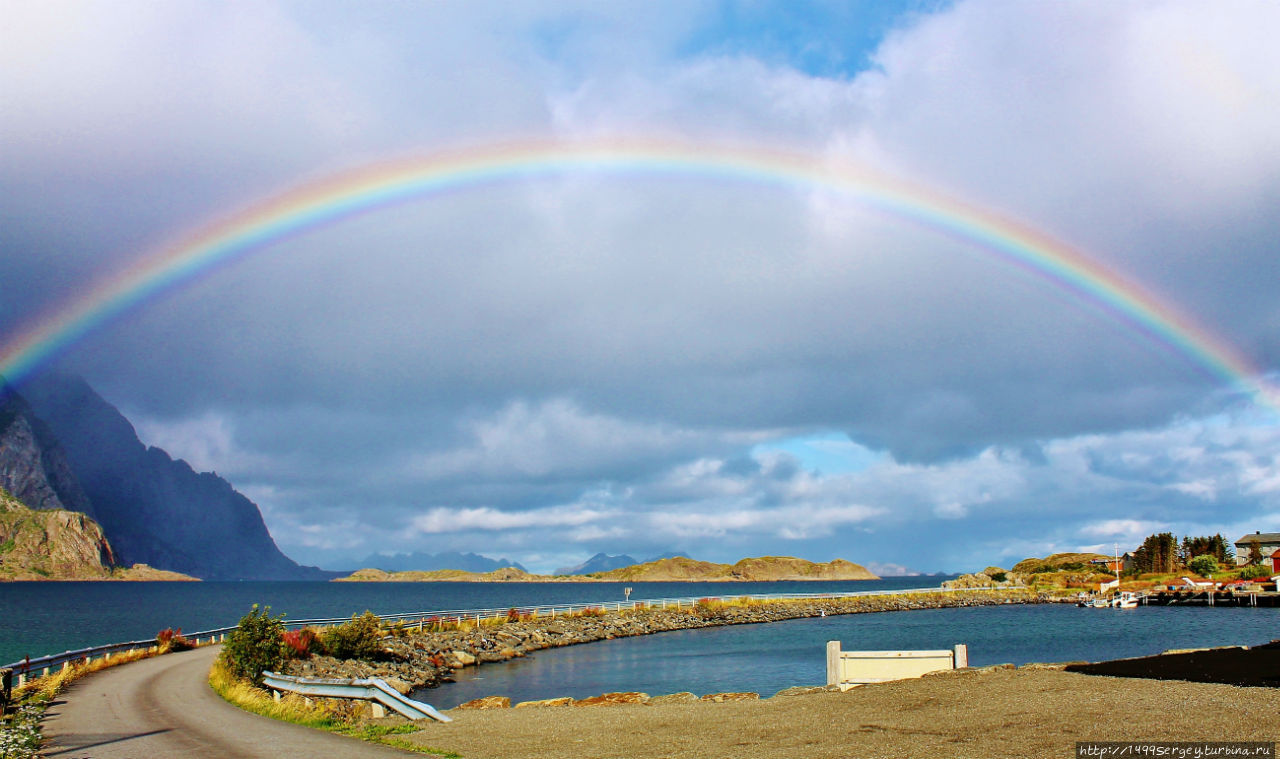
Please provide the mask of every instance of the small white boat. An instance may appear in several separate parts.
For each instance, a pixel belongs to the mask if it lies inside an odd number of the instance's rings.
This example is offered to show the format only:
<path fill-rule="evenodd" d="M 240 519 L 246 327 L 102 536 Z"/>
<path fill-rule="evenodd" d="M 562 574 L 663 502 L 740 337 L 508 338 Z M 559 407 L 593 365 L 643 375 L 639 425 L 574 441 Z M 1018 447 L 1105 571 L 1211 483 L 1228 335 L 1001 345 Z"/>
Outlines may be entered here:
<path fill-rule="evenodd" d="M 1140 595 L 1131 592 L 1125 591 L 1116 596 L 1095 598 L 1088 602 L 1080 605 L 1092 608 L 1136 608 L 1139 604 Z"/>
<path fill-rule="evenodd" d="M 1139 605 L 1140 595 L 1129 591 L 1123 591 L 1114 596 L 1106 597 L 1097 597 L 1090 600 L 1081 600 L 1078 605 L 1091 608 L 1135 608 Z M 1100 590 L 1105 590 L 1109 587 L 1118 587 L 1120 580 L 1120 566 L 1118 544 L 1116 550 L 1116 560 L 1114 565 L 1115 581 L 1101 585 Z"/>
<path fill-rule="evenodd" d="M 1125 591 L 1120 593 L 1117 597 L 1113 598 L 1111 604 L 1113 608 L 1136 608 L 1139 604 L 1139 595 L 1132 592 Z"/>

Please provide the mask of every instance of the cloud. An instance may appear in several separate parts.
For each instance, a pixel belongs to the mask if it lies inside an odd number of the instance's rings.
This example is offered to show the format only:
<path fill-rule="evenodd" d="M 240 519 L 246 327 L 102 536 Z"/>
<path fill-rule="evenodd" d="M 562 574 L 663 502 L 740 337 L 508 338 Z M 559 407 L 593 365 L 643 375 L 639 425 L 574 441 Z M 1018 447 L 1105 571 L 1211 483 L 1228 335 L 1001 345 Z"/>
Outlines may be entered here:
<path fill-rule="evenodd" d="M 477 530 L 490 531 L 503 531 L 518 528 L 541 527 L 575 527 L 598 521 L 604 514 L 582 509 L 555 508 L 513 512 L 509 512 L 486 508 L 451 510 L 437 508 L 411 519 L 411 529 L 423 534 L 431 534 Z"/>
<path fill-rule="evenodd" d="M 198 472 L 222 472 L 226 474 L 240 476 L 259 474 L 271 468 L 271 461 L 263 455 L 247 453 L 237 443 L 232 421 L 225 416 L 209 411 L 197 417 L 178 420 L 159 420 L 125 412 L 137 431 L 139 438 L 145 445 L 182 453 L 182 457 Z"/>
<path fill-rule="evenodd" d="M 498 478 L 508 476 L 528 478 L 605 476 L 621 467 L 635 468 L 640 461 L 671 460 L 689 452 L 729 442 L 704 432 L 677 428 L 668 425 L 631 421 L 585 411 L 576 403 L 560 397 L 532 405 L 524 401 L 514 401 L 490 417 L 471 420 L 464 425 L 469 442 L 455 449 L 425 453 L 414 458 L 408 466 L 412 475 L 434 480 L 458 476 Z"/>
<path fill-rule="evenodd" d="M 649 517 L 649 527 L 657 532 L 669 534 L 678 538 L 716 538 L 731 535 L 738 537 L 754 535 L 772 536 L 789 540 L 799 540 L 830 535 L 846 525 L 862 523 L 881 513 L 881 509 L 860 505 L 813 508 L 805 503 L 774 508 L 737 510 L 719 509 L 711 512 L 669 511 L 656 510 Z"/>
<path fill-rule="evenodd" d="M 663 550 L 707 543 L 707 554 L 768 553 L 780 542 L 815 557 L 842 555 L 925 569 L 983 566 L 995 557 L 1098 541 L 1109 522 L 1187 529 L 1273 518 L 1280 479 L 1273 425 L 1250 413 L 1190 354 L 1159 345 L 1152 328 L 1013 266 L 985 247 L 882 214 L 831 188 L 725 177 L 589 173 L 538 180 L 515 179 L 408 203 L 296 237 L 220 268 L 91 335 L 62 358 L 134 418 L 145 438 L 255 494 L 281 545 L 316 563 L 379 547 L 500 547 L 562 563 L 573 551 Z M 337 4 L 264 3 L 247 8 L 195 1 L 159 4 L 26 3 L 0 33 L 0 167 L 0 276 L 13 294 L 0 303 L 0 336 L 129 265 L 141 252 L 283 188 L 368 162 L 494 140 L 632 133 L 774 148 L 874 166 L 1061 238 L 1136 281 L 1183 319 L 1267 372 L 1280 360 L 1276 199 L 1280 194 L 1280 56 L 1269 36 L 1280 12 L 1273 3 L 1044 4 L 963 1 L 868 24 L 889 31 L 869 55 L 846 36 L 858 19 L 804 25 L 817 59 L 773 35 L 735 29 L 714 5 L 688 4 L 405 5 L 378 17 Z"/>
<path fill-rule="evenodd" d="M 1106 537 L 1122 539 L 1128 543 L 1139 542 L 1147 536 L 1156 533 L 1166 531 L 1169 527 L 1168 523 L 1127 519 L 1111 519 L 1084 525 L 1080 531 L 1083 535 L 1091 537 Z"/>

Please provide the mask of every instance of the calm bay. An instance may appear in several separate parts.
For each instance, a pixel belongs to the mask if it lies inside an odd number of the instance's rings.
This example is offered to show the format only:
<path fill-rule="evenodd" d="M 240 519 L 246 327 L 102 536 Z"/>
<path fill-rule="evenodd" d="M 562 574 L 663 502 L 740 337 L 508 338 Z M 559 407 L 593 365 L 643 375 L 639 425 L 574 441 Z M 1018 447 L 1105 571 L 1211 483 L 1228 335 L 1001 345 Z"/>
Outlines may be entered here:
<path fill-rule="evenodd" d="M 1263 643 L 1280 636 L 1280 608 L 1143 607 L 1131 610 L 1086 609 L 1054 604 L 887 612 L 671 632 L 542 651 L 522 659 L 459 671 L 458 682 L 416 694 L 443 709 L 483 695 L 506 695 L 517 701 L 570 695 L 579 698 L 611 691 L 680 692 L 756 691 L 766 696 L 788 686 L 822 684 L 825 641 L 842 640 L 845 649 L 948 648 L 957 643 L 968 644 L 971 665 L 1105 659 L 1157 653 L 1165 649 Z M 35 582 L 0 584 L 0 663 L 112 642 L 149 638 L 168 626 L 194 631 L 233 625 L 256 602 L 289 619 L 348 616 L 368 609 L 380 614 L 467 608 L 489 608 L 558 603 L 597 603 L 624 599 L 623 583 L 367 583 L 233 582 L 179 583 Z M 698 583 L 633 583 L 632 599 L 646 599 L 768 593 L 833 593 L 935 586 L 941 578 L 906 577 L 854 582 Z"/>

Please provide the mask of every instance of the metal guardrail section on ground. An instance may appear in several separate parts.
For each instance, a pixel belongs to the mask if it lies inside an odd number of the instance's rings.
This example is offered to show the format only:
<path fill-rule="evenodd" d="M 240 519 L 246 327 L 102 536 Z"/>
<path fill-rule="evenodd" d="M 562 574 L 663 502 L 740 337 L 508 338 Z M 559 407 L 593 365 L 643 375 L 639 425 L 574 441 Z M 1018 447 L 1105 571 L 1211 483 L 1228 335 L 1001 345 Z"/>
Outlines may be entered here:
<path fill-rule="evenodd" d="M 428 704 L 407 698 L 379 678 L 355 679 L 338 679 L 304 678 L 278 674 L 267 671 L 263 673 L 263 684 L 272 690 L 291 692 L 310 697 L 367 700 L 382 704 L 410 720 L 431 719 L 443 722 L 453 721 Z"/>
<path fill-rule="evenodd" d="M 380 615 L 381 621 L 395 623 L 416 623 L 421 627 L 436 621 L 453 622 L 507 616 L 513 609 L 521 616 L 551 617 L 576 614 L 589 610 L 613 611 L 645 609 L 693 608 L 700 600 L 727 601 L 743 599 L 763 601 L 792 600 L 811 600 L 961 591 L 1013 589 L 991 587 L 954 589 L 932 588 L 815 593 L 747 594 L 589 602 L 585 603 L 514 606 L 495 608 L 443 610 Z M 18 680 L 17 684 L 20 688 L 32 674 L 45 674 L 56 668 L 100 658 L 108 658 L 116 653 L 156 648 L 155 638 L 86 648 L 17 661 L 0 667 L 11 670 Z M 237 627 L 232 626 L 183 635 L 187 640 L 198 644 L 203 641 L 218 642 Z M 347 622 L 350 618 L 286 620 L 283 624 L 289 628 L 336 625 Z"/>

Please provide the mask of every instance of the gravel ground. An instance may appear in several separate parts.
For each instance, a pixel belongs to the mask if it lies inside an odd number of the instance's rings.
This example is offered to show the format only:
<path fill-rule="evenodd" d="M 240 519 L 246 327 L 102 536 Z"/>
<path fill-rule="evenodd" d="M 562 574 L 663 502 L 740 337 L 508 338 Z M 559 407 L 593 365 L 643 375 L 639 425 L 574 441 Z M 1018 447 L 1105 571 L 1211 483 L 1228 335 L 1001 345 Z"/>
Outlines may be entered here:
<path fill-rule="evenodd" d="M 433 748 L 456 752 L 467 759 L 737 759 L 741 757 L 833 758 L 868 757 L 1074 757 L 1076 741 L 1275 741 L 1280 738 L 1275 689 L 1212 684 L 1102 677 L 1052 670 L 1030 668 L 961 671 L 857 688 L 844 693 L 821 692 L 742 702 L 449 711 L 455 722 L 428 724 L 419 732 L 404 737 Z"/>

